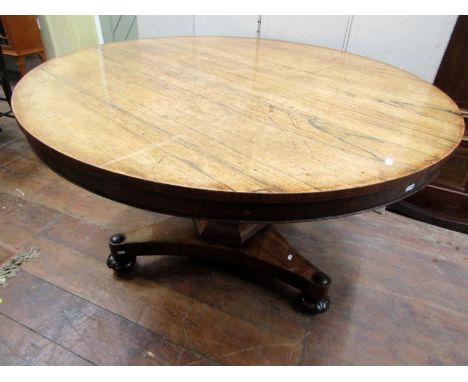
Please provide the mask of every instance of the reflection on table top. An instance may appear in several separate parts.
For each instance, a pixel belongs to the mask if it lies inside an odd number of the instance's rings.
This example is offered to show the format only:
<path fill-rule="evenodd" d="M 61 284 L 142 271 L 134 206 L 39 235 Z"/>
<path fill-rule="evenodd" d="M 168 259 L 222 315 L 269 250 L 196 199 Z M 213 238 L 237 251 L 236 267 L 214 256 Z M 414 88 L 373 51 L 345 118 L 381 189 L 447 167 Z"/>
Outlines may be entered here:
<path fill-rule="evenodd" d="M 367 186 L 399 178 L 422 170 L 446 157 L 457 145 L 463 135 L 463 120 L 455 103 L 436 87 L 402 70 L 358 56 L 323 48 L 269 40 L 209 37 L 181 37 L 142 40 L 99 46 L 49 61 L 29 73 L 16 87 L 13 99 L 14 112 L 23 128 L 41 142 L 70 157 L 106 170 L 160 183 L 199 189 L 253 193 L 311 193 Z"/>

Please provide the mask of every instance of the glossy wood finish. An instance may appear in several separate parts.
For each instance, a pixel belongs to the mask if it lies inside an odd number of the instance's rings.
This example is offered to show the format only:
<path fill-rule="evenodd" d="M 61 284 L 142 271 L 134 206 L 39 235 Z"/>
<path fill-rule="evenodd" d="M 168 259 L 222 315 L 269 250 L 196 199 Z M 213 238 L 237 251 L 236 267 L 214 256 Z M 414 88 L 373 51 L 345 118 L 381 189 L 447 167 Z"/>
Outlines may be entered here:
<path fill-rule="evenodd" d="M 214 243 L 220 243 L 235 246 L 240 246 L 259 232 L 265 227 L 265 224 L 249 224 L 232 222 L 200 220 L 194 219 L 194 224 L 199 237 L 207 241 Z"/>
<path fill-rule="evenodd" d="M 361 57 L 328 49 L 276 41 L 238 38 L 186 37 L 143 40 L 108 45 L 81 51 L 49 62 L 32 71 L 15 89 L 13 107 L 18 120 L 34 149 L 49 166 L 71 180 L 101 195 L 136 206 L 170 214 L 232 220 L 279 221 L 314 219 L 358 212 L 403 198 L 428 183 L 461 139 L 464 122 L 454 102 L 436 88 L 414 76 L 390 66 Z"/>
<path fill-rule="evenodd" d="M 14 254 L 33 245 L 41 247 L 40 257 L 24 265 L 22 270 L 0 293 L 3 302 L 0 306 L 0 364 L 80 364 L 119 365 L 243 364 L 270 365 L 467 365 L 468 299 L 466 284 L 468 277 L 468 242 L 466 235 L 429 225 L 391 213 L 382 215 L 371 212 L 333 220 L 277 226 L 278 230 L 307 258 L 329 272 L 335 283 L 329 292 L 333 303 L 326 315 L 311 317 L 291 309 L 290 300 L 296 292 L 278 282 L 266 280 L 260 285 L 222 265 L 180 257 L 142 257 L 134 272 L 124 279 L 111 276 L 105 262 L 108 253 L 107 240 L 112 233 L 164 220 L 164 216 L 129 207 L 94 195 L 60 178 L 37 160 L 13 120 L 5 119 L 0 139 L 0 251 Z"/>

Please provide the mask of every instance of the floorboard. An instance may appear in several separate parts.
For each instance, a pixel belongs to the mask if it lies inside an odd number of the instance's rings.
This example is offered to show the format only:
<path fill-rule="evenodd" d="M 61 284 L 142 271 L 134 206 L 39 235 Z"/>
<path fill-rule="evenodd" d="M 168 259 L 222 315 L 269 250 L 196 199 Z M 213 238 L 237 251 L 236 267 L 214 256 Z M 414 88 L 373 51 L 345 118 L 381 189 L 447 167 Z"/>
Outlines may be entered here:
<path fill-rule="evenodd" d="M 173 344 L 145 328 L 136 324 L 53 285 L 26 272 L 20 272 L 15 280 L 15 288 L 7 288 L 3 295 L 3 303 L 0 308 L 1 313 L 29 328 L 66 349 L 96 365 L 177 365 L 196 364 L 206 362 L 206 358 L 177 345 Z"/>
<path fill-rule="evenodd" d="M 70 351 L 40 335 L 36 333 L 32 330 L 0 313 L 0 326 L 1 330 L 0 341 L 0 365 L 4 366 L 6 365 L 13 366 L 28 365 L 41 366 L 46 365 L 50 366 L 61 365 L 84 366 L 92 364 L 90 362 L 74 354 Z"/>

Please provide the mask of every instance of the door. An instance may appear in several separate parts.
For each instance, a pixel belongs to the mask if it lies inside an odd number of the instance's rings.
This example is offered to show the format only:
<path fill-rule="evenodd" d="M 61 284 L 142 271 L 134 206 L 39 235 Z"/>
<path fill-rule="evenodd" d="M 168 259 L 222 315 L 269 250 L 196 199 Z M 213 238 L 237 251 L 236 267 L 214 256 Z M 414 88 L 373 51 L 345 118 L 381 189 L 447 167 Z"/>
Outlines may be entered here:
<path fill-rule="evenodd" d="M 138 32 L 136 18 L 138 17 L 134 15 L 102 15 L 104 16 L 99 16 L 104 42 L 105 43 L 123 41 L 130 40 L 138 38 Z"/>

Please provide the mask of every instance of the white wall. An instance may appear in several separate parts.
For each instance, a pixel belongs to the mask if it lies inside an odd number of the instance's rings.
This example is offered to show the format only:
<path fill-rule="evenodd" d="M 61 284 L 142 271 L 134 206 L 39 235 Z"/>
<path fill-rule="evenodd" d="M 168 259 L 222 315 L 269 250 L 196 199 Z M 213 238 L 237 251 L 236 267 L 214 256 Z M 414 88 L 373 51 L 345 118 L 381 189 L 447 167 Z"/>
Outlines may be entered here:
<path fill-rule="evenodd" d="M 230 36 L 253 37 L 257 37 L 257 24 L 258 16 L 138 16 L 137 20 L 138 30 L 138 34 L 140 38 L 149 37 L 155 37 L 193 35 L 207 35 Z"/>
<path fill-rule="evenodd" d="M 194 19 L 195 24 L 194 33 L 196 35 L 239 36 L 242 37 L 257 37 L 258 20 L 258 16 L 195 16 Z"/>
<path fill-rule="evenodd" d="M 457 16 L 353 16 L 346 48 L 347 51 L 376 59 L 396 66 L 418 75 L 429 82 L 433 82 L 457 18 Z"/>
<path fill-rule="evenodd" d="M 154 37 L 176 36 L 193 35 L 194 33 L 194 16 L 137 16 L 138 34 L 139 38 Z"/>
<path fill-rule="evenodd" d="M 260 32 L 260 38 L 276 39 L 309 44 L 322 46 L 337 49 L 342 49 L 343 44 L 350 16 L 262 16 Z"/>
<path fill-rule="evenodd" d="M 391 64 L 415 74 L 430 82 L 434 80 L 456 20 L 457 16 L 261 16 L 260 33 L 257 33 L 259 16 L 137 16 L 139 37 L 153 37 L 187 35 L 222 35 L 276 39 L 311 44 L 348 51 Z"/>

